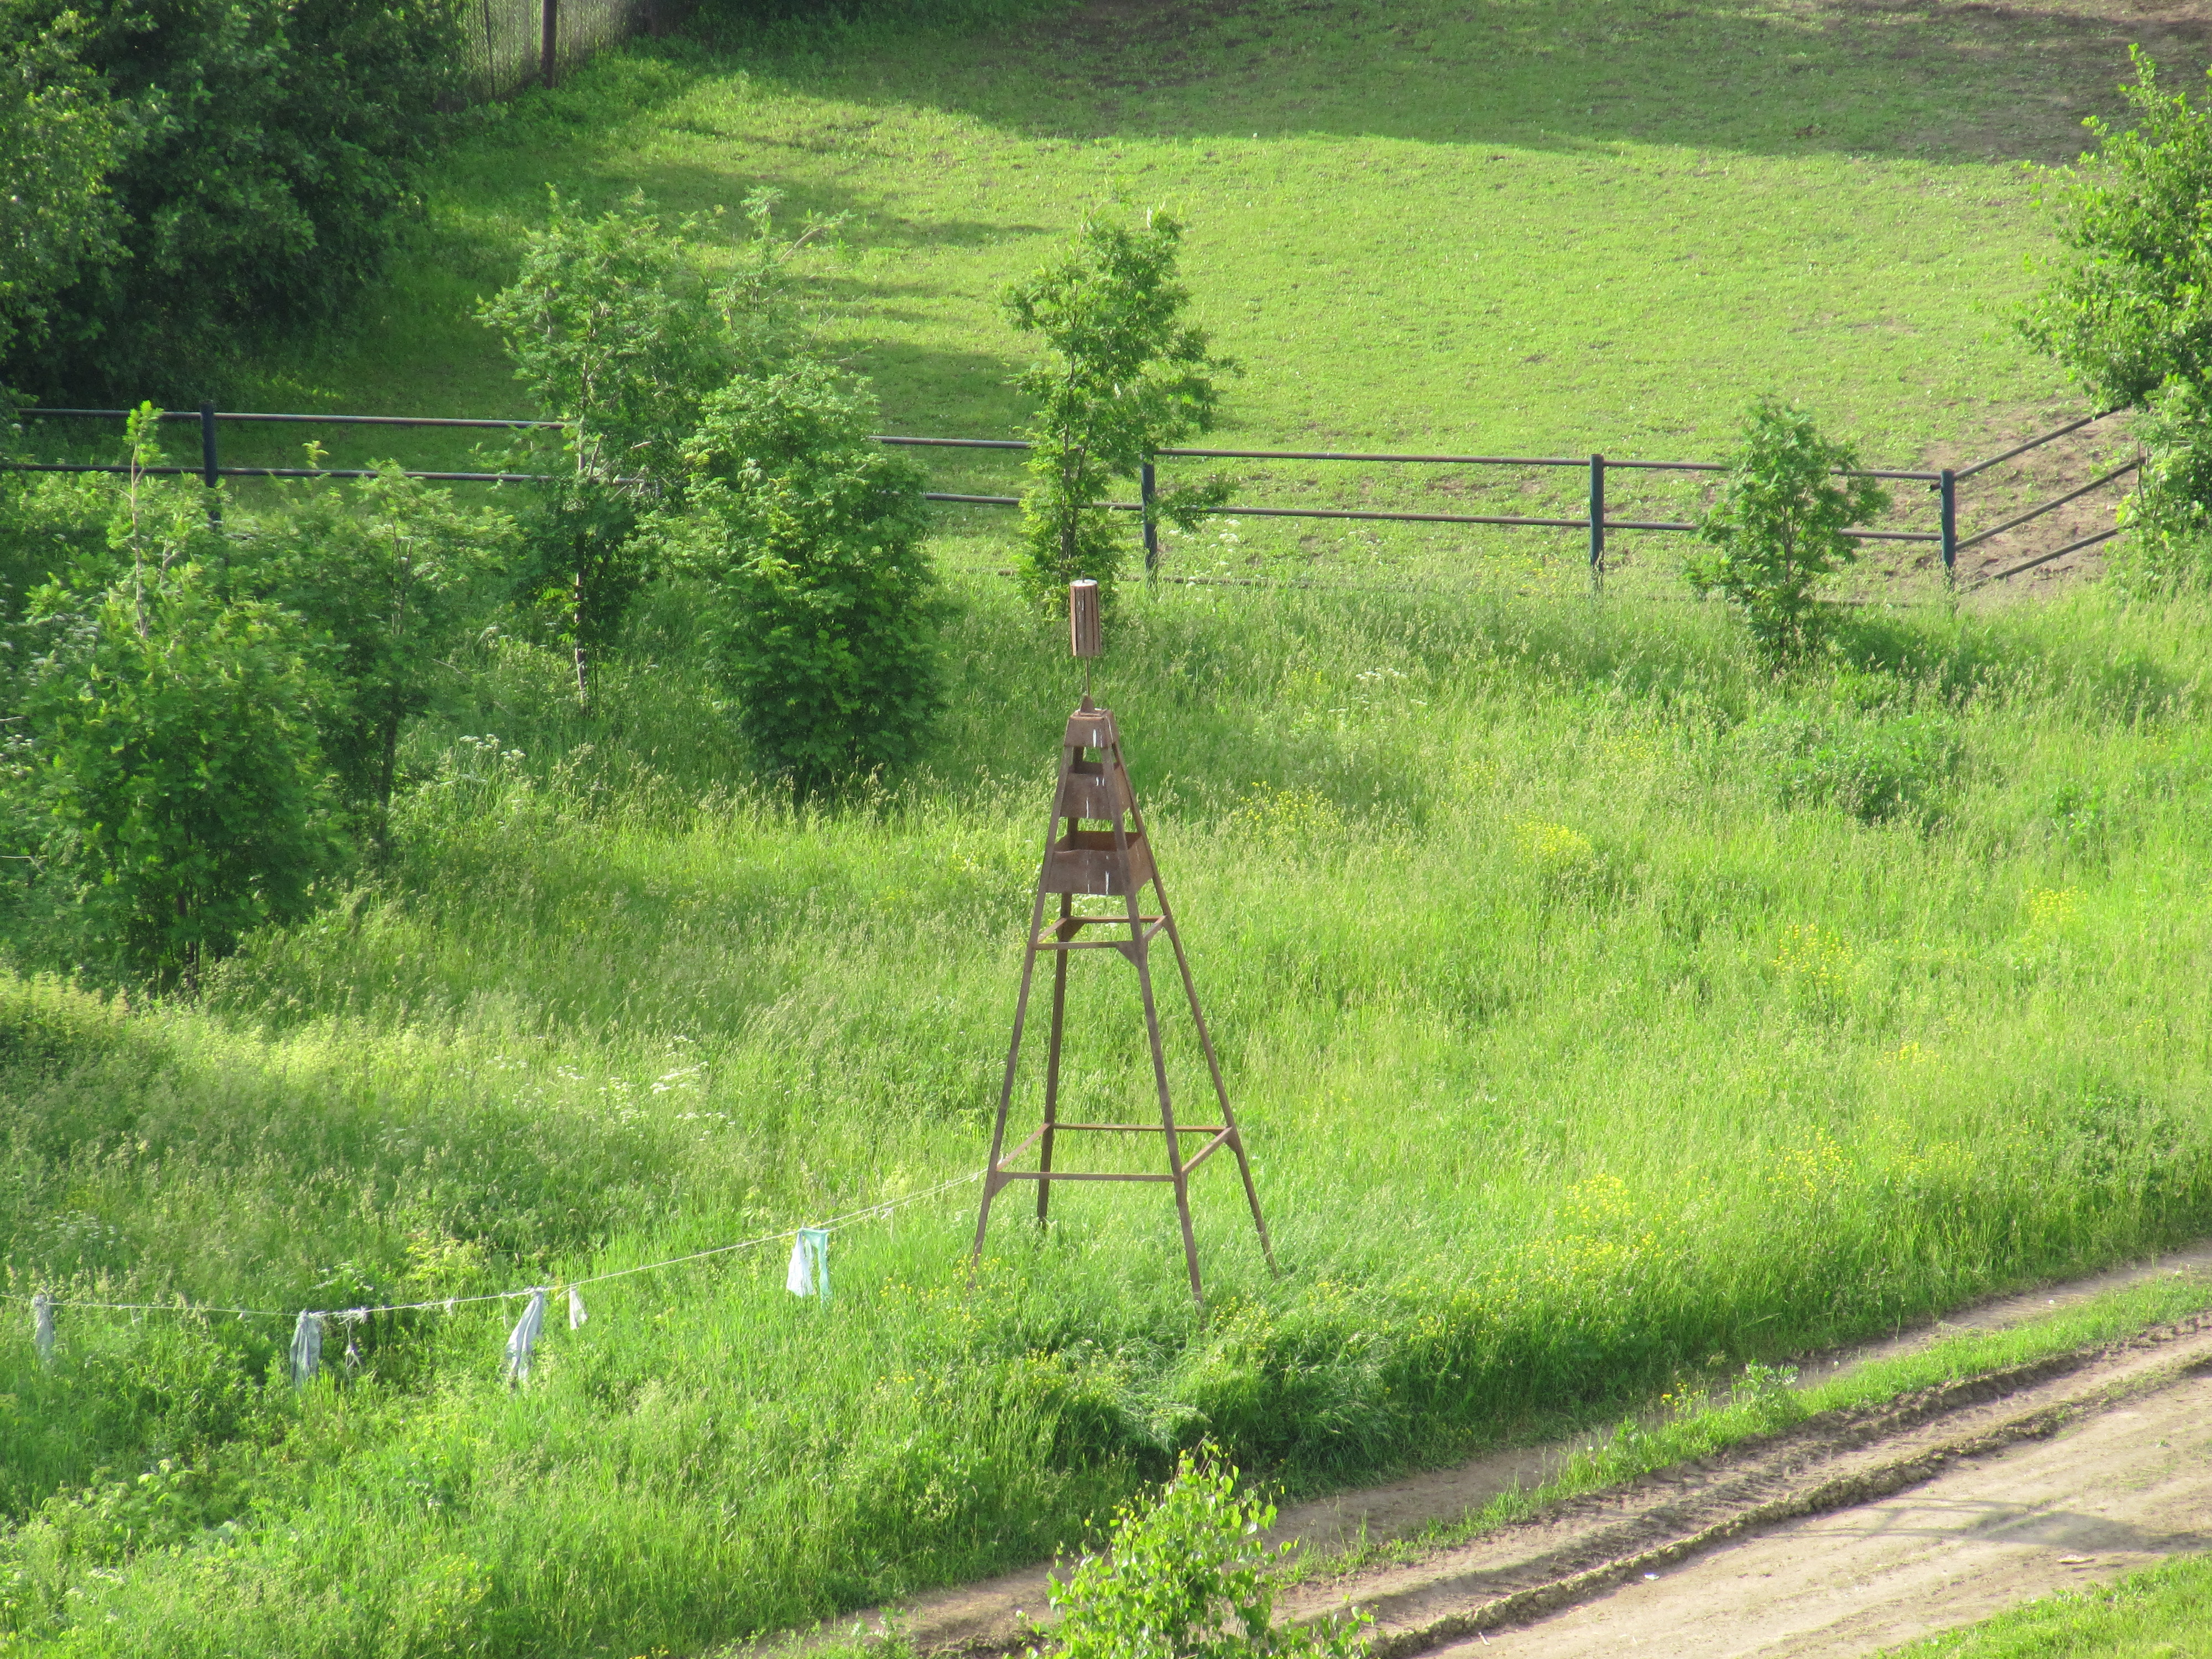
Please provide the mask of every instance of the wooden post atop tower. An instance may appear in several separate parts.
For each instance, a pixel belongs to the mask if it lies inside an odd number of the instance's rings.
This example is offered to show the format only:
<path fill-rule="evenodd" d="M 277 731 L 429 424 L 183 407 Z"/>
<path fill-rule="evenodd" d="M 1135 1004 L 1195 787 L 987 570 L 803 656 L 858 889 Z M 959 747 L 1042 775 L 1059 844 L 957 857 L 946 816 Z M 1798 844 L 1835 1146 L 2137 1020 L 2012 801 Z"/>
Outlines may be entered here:
<path fill-rule="evenodd" d="M 980 1263 L 994 1198 L 1006 1186 L 1022 1180 L 1037 1183 L 1036 1219 L 1047 1220 L 1052 1182 L 1073 1181 L 1166 1182 L 1173 1186 L 1194 1300 L 1204 1304 L 1188 1195 L 1190 1174 L 1216 1152 L 1227 1148 L 1237 1160 L 1262 1251 L 1273 1270 L 1272 1245 L 1190 969 L 1129 782 L 1120 737 L 1110 711 L 1092 704 L 1088 665 L 1102 650 L 1097 584 L 1085 580 L 1070 585 L 1072 653 L 1085 665 L 1085 693 L 1068 723 L 1040 870 L 1001 1093 L 984 1181 L 971 1271 Z M 1117 951 L 1137 971 L 1159 1110 L 1158 1124 L 1069 1121 L 1060 1117 L 1060 1072 L 1070 957 L 1083 951 Z M 1218 1123 L 1178 1125 L 1171 1097 L 1148 953 L 1153 940 L 1164 935 L 1173 952 L 1218 1105 Z M 1011 1149 L 1006 1141 L 1030 993 L 1040 951 L 1053 956 L 1053 988 L 1041 1123 Z M 1159 1172 L 1099 1172 L 1054 1168 L 1058 1136 L 1077 1132 L 1164 1136 L 1165 1169 Z M 1077 895 L 1120 898 L 1121 910 L 1084 915 L 1074 908 Z M 1035 1169 L 1007 1167 L 1033 1144 L 1038 1148 Z M 1144 915 L 1140 896 L 1150 886 L 1159 914 Z M 1183 1155 L 1183 1136 L 1206 1137 L 1187 1159 Z M 1057 896 L 1058 917 L 1047 923 L 1047 896 Z M 1127 927 L 1126 938 L 1103 932 Z"/>

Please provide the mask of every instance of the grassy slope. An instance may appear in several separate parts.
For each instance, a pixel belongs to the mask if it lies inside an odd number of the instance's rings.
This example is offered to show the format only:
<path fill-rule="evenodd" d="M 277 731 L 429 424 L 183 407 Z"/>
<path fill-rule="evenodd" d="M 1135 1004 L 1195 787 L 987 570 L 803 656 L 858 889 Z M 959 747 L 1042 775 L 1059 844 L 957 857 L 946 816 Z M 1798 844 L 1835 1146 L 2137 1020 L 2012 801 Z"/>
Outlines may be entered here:
<path fill-rule="evenodd" d="M 1290 1273 L 1266 1278 L 1222 1170 L 1200 1185 L 1213 1320 L 1194 1322 L 1158 1204 L 1085 1194 L 1042 1246 L 1005 1225 L 978 1300 L 957 1293 L 966 1194 L 839 1237 L 833 1309 L 786 1299 L 772 1251 L 608 1287 L 521 1395 L 497 1384 L 501 1313 L 468 1310 L 362 1331 L 362 1378 L 301 1398 L 264 1386 L 289 1322 L 66 1317 L 62 1366 L 40 1373 L 17 1323 L 0 1345 L 0 1504 L 25 1524 L 0 1547 L 0 1630 L 55 1632 L 69 1651 L 384 1654 L 675 1650 L 1036 1555 L 1199 1432 L 1304 1489 L 1433 1457 L 1736 1357 L 1868 1332 L 2000 1283 L 2135 1252 L 2212 1221 L 2212 1139 L 2203 1128 L 2203 617 L 2075 607 L 1961 623 L 1866 617 L 1850 666 L 1781 686 L 1752 672 L 1723 618 L 1516 601 L 1170 595 L 1133 602 L 1109 668 Z M 2021 79 L 2112 76 L 1941 19 L 1706 9 L 1630 28 L 1619 11 L 1485 14 L 1531 47 L 1525 64 L 1442 15 L 1401 48 L 1387 13 L 1248 11 L 1152 52 L 1151 88 L 1110 87 L 1044 23 L 964 68 L 974 45 L 929 37 L 808 64 L 640 55 L 524 108 L 462 156 L 381 337 L 270 386 L 270 402 L 511 410 L 465 301 L 497 278 L 541 179 L 696 205 L 763 177 L 868 216 L 836 317 L 906 425 L 1002 428 L 1007 341 L 987 300 L 1134 155 L 1206 225 L 1267 199 L 1275 217 L 1193 247 L 1204 303 L 1255 372 L 1238 393 L 1248 435 L 1717 445 L 1707 422 L 1747 386 L 1784 377 L 1904 459 L 1975 421 L 2051 391 L 1976 315 L 2035 237 L 2003 159 L 2059 140 L 2003 125 Z M 1042 780 L 1069 695 L 1053 641 L 984 582 L 959 586 L 954 714 L 921 782 L 866 807 L 804 822 L 753 794 L 690 653 L 685 595 L 655 602 L 588 727 L 567 714 L 557 664 L 509 648 L 468 701 L 416 732 L 404 854 L 315 925 L 257 942 L 197 1006 L 106 1012 L 76 993 L 10 984 L 0 1026 L 0 1224 L 13 1292 L 47 1281 L 125 1301 L 182 1294 L 280 1310 L 511 1287 L 773 1231 L 975 1168 L 1009 1003 Z M 1471 327 L 1383 377 L 1350 373 L 1341 336 L 1415 324 L 1442 264 L 1404 251 L 1475 223 L 1502 237 L 1519 357 L 1586 345 L 1595 317 L 1663 362 L 1583 351 L 1576 377 L 1540 382 Z M 1073 1074 L 1102 1109 L 1139 1107 L 1127 988 L 1093 963 Z M 1377 179 L 1333 197 L 1373 303 L 1299 310 L 1316 244 L 1270 262 L 1322 179 Z M 1948 277 L 1896 282 L 1934 189 L 1957 187 Z M 1855 240 L 1779 230 L 1856 181 Z M 1919 799 L 1879 825 L 1837 803 L 1891 775 Z M 1264 29 L 1269 72 L 1224 82 L 1228 31 Z M 1581 252 L 1609 237 L 1648 256 L 1636 289 Z M 1750 250 L 1692 278 L 1691 232 Z M 1865 326 L 1893 296 L 1923 348 Z M 982 198 L 952 146 L 1005 161 Z M 1663 175 L 1674 216 L 1638 219 Z"/>
<path fill-rule="evenodd" d="M 259 395 L 272 405 L 505 414 L 518 399 L 470 305 L 503 277 L 549 184 L 598 202 L 640 188 L 671 210 L 734 206 L 756 185 L 786 190 L 795 207 L 854 214 L 849 262 L 831 274 L 830 335 L 878 380 L 894 429 L 990 435 L 1022 416 L 1006 380 L 1025 350 L 997 313 L 994 296 L 1091 210 L 1170 206 L 1191 224 L 1188 270 L 1202 318 L 1250 372 L 1235 393 L 1232 437 L 1247 444 L 1704 457 L 1717 453 L 1744 398 L 1770 386 L 1802 398 L 1889 465 L 1983 452 L 2044 418 L 2060 386 L 2006 333 L 2002 316 L 2046 238 L 2022 164 L 2070 158 L 2084 112 L 2113 108 L 2127 40 L 2089 12 L 1996 15 L 1963 8 L 1515 0 L 1476 10 L 1416 0 L 1364 10 L 1270 0 L 1210 9 L 1102 3 L 981 34 L 896 34 L 827 55 L 714 55 L 685 47 L 600 62 L 556 98 L 526 98 L 448 167 L 418 248 L 368 308 L 378 319 L 353 347 L 273 373 Z M 1255 499 L 1522 510 L 1580 488 L 1567 476 L 1289 468 L 1247 469 Z M 1474 547 L 1522 561 L 1565 547 L 1564 537 L 1454 534 L 1246 524 L 1243 550 L 1352 555 L 1425 546 L 1449 558 Z M 1680 503 L 1662 479 L 1615 476 L 1616 515 Z M 1008 466 L 938 459 L 947 481 L 1005 479 Z"/>
<path fill-rule="evenodd" d="M 516 1652 L 672 1650 L 1035 1555 L 1180 1441 L 1208 1431 L 1301 1489 L 1432 1457 L 1710 1363 L 1875 1330 L 1998 1284 L 2141 1250 L 2212 1222 L 2212 1140 L 2203 1123 L 2206 857 L 2193 828 L 2211 756 L 2192 714 L 2202 621 L 2076 608 L 1964 624 L 1866 623 L 1860 672 L 1778 689 L 1747 671 L 1722 618 L 1593 617 L 1584 606 L 1167 597 L 1132 609 L 1110 668 L 1286 1263 L 1264 1274 L 1225 1170 L 1200 1182 L 1200 1221 L 1216 1314 L 1193 1321 L 1162 1206 L 1118 1194 L 1075 1195 L 1042 1249 L 1005 1217 L 979 1300 L 957 1292 L 968 1193 L 838 1237 L 839 1301 L 825 1313 L 783 1297 L 773 1252 L 609 1286 L 520 1395 L 497 1384 L 501 1314 L 472 1310 L 365 1332 L 368 1377 L 301 1400 L 255 1387 L 288 1322 L 141 1326 L 71 1314 L 64 1367 L 41 1376 L 19 1334 L 0 1347 L 11 1510 L 59 1495 L 8 1550 L 27 1607 L 74 1584 L 88 1650 L 370 1653 L 395 1620 Z M 726 786 L 735 763 L 687 675 L 672 594 L 590 730 L 563 714 L 557 662 L 506 655 L 483 708 L 418 733 L 415 764 L 441 777 L 410 809 L 403 861 L 320 924 L 260 943 L 194 1008 L 100 1018 L 63 993 L 10 993 L 46 1080 L 10 1074 L 6 1230 L 15 1268 L 129 1300 L 177 1291 L 282 1310 L 538 1282 L 789 1226 L 974 1167 L 1006 1014 L 1040 781 L 1067 693 L 1045 638 L 980 587 L 954 639 L 962 696 L 933 781 L 868 811 L 802 824 Z M 164 1550 L 105 1580 L 102 1465 L 125 1476 L 161 1451 L 191 1454 Z M 1073 1030 L 1072 1079 L 1087 1109 L 1141 1109 L 1127 986 L 1094 970 Z M 1910 741 L 1937 815 L 1866 826 L 1818 793 Z M 1806 717 L 1861 758 L 1794 768 L 1776 756 Z M 520 761 L 457 739 L 495 725 Z"/>

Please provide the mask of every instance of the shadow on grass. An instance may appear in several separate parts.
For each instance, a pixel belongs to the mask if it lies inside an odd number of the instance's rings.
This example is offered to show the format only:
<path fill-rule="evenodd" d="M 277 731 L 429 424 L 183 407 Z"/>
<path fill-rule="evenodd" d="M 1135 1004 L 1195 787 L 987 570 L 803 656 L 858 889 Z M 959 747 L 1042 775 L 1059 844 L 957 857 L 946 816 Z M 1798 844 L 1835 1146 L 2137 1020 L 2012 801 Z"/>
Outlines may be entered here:
<path fill-rule="evenodd" d="M 1615 142 L 1681 144 L 1781 156 L 1821 153 L 2064 161 L 2082 149 L 2081 118 L 2116 111 L 2130 40 L 2183 62 L 2200 61 L 2209 27 L 2198 19 L 2127 17 L 2095 0 L 2035 5 L 1883 3 L 1881 0 L 1808 0 L 1779 8 L 1712 1 L 1452 7 L 1415 1 L 1361 6 L 1345 0 L 1223 0 L 1195 7 L 1155 0 L 1089 0 L 985 35 L 937 30 L 757 60 L 757 69 L 804 90 L 860 92 L 958 110 L 1007 130 L 1088 140 L 1122 137 L 1253 139 L 1321 135 L 1558 149 Z"/>

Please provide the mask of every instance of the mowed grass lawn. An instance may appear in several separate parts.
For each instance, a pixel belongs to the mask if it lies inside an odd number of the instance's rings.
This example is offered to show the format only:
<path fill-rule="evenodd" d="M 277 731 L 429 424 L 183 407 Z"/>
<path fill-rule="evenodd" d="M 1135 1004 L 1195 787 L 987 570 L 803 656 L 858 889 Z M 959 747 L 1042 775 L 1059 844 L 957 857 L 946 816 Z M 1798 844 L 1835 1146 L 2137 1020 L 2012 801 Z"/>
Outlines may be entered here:
<path fill-rule="evenodd" d="M 533 1377 L 508 1389 L 499 1356 L 516 1304 L 462 1304 L 331 1328 L 328 1380 L 295 1394 L 280 1365 L 294 1313 L 546 1286 L 826 1219 L 976 1170 L 983 1158 L 1053 760 L 1074 685 L 1061 633 L 987 575 L 954 576 L 944 727 L 909 777 L 803 812 L 755 783 L 699 655 L 696 593 L 654 589 L 580 720 L 557 657 L 491 637 L 409 739 L 397 852 L 304 927 L 256 939 L 192 1000 L 114 1000 L 51 979 L 28 938 L 0 985 L 0 1225 L 9 1302 L 0 1358 L 0 1650 L 144 1656 L 682 1655 L 1044 1555 L 1202 1438 L 1295 1491 L 1316 1491 L 1606 1413 L 1680 1382 L 1894 1325 L 1988 1290 L 2144 1252 L 2211 1224 L 2203 610 L 2075 598 L 1988 616 L 1855 611 L 1832 661 L 1778 679 L 1721 611 L 1476 593 L 1133 591 L 1100 674 L 1127 733 L 1285 1268 L 1265 1271 L 1228 1166 L 1206 1168 L 1195 1199 L 1211 1306 L 1193 1310 L 1167 1200 L 1142 1187 L 1067 1193 L 1042 1237 L 1002 1208 L 978 1290 L 963 1287 L 973 1186 L 837 1232 L 828 1306 L 784 1294 L 782 1243 L 592 1287 L 580 1331 L 557 1295 Z M 544 185 L 696 208 L 767 182 L 857 217 L 824 319 L 908 428 L 1005 431 L 1012 341 L 990 295 L 1117 189 L 1183 209 L 1201 307 L 1251 369 L 1235 393 L 1240 437 L 1715 451 L 1742 394 L 1773 384 L 1812 401 L 1884 460 L 1908 460 L 2056 395 L 1996 321 L 2039 236 L 2014 160 L 2059 154 L 2122 60 L 2104 23 L 2048 13 L 1251 9 L 1051 15 L 984 32 L 871 35 L 804 57 L 667 46 L 605 61 L 489 127 L 456 158 L 375 335 L 267 380 L 266 403 L 505 414 L 515 399 L 467 308 L 504 276 Z M 1127 974 L 1112 959 L 1080 964 L 1067 1085 L 1085 1111 L 1145 1110 L 1144 1053 Z M 236 1305 L 246 1316 L 64 1308 L 55 1364 L 38 1363 L 22 1300 L 40 1286 L 82 1302 Z M 1186 1099 L 1205 1073 L 1180 1025 L 1169 1059 Z M 1376 362 L 1384 331 L 1431 346 Z"/>

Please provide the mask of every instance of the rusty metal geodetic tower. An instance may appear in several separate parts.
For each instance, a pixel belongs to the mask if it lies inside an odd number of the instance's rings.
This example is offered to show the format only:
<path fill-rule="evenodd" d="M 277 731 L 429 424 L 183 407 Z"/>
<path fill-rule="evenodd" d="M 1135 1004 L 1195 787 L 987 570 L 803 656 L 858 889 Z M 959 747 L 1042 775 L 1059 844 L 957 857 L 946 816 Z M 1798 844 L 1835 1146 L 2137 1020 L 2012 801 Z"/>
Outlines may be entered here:
<path fill-rule="evenodd" d="M 1204 1303 L 1188 1192 L 1191 1173 L 1216 1152 L 1227 1148 L 1237 1163 L 1263 1253 L 1273 1269 L 1272 1245 L 1190 969 L 1129 782 L 1120 738 L 1110 710 L 1092 704 L 1088 661 L 1101 653 L 1100 617 L 1097 583 L 1086 580 L 1070 585 L 1073 654 L 1085 662 L 1085 695 L 1067 726 L 1030 922 L 1010 1045 L 981 1203 L 970 1273 L 980 1263 L 993 1201 L 1000 1190 L 1017 1181 L 1037 1183 L 1036 1220 L 1048 1219 L 1051 1187 L 1055 1181 L 1165 1182 L 1173 1186 L 1194 1299 Z M 1133 967 L 1138 977 L 1159 1111 L 1158 1124 L 1061 1121 L 1060 1117 L 1060 1073 L 1070 956 L 1079 951 L 1117 951 Z M 1164 935 L 1173 953 L 1218 1106 L 1218 1123 L 1178 1124 L 1171 1097 L 1149 954 L 1153 941 Z M 1010 1150 L 1006 1144 L 1032 984 L 1040 953 L 1053 957 L 1053 987 L 1042 1122 Z M 1165 1167 L 1156 1172 L 1105 1172 L 1054 1168 L 1057 1137 L 1073 1133 L 1162 1136 Z M 1074 906 L 1079 895 L 1120 899 L 1121 908 L 1086 915 Z M 1035 1169 L 1006 1167 L 1033 1144 L 1039 1148 Z M 1146 915 L 1140 899 L 1149 885 L 1158 914 Z M 1206 1137 L 1187 1158 L 1182 1153 L 1185 1137 Z M 1058 918 L 1046 918 L 1048 897 L 1057 897 Z"/>

